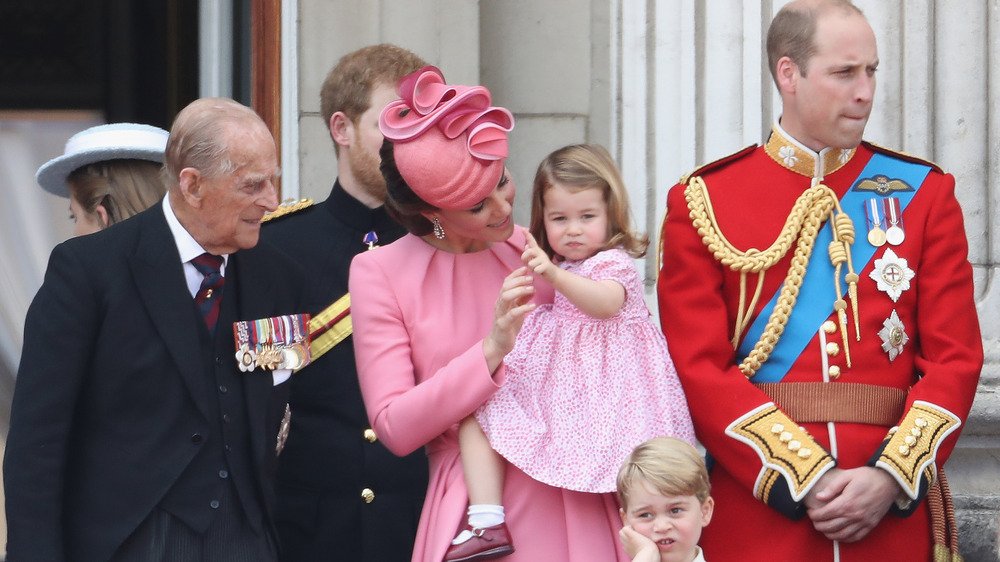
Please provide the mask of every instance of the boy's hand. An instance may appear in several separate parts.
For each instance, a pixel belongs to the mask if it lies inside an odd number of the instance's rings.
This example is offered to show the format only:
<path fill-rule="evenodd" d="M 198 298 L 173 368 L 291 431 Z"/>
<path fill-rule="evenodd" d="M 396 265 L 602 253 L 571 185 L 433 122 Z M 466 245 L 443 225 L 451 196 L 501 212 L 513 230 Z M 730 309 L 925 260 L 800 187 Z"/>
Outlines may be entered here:
<path fill-rule="evenodd" d="M 627 554 L 632 558 L 632 562 L 659 562 L 660 558 L 659 551 L 654 541 L 634 530 L 630 525 L 625 525 L 619 532 L 619 537 L 624 548 Z"/>
<path fill-rule="evenodd" d="M 546 280 L 551 284 L 554 280 L 560 270 L 539 246 L 537 242 L 528 230 L 525 228 L 526 244 L 525 249 L 521 257 L 523 263 L 527 266 L 530 271 Z"/>

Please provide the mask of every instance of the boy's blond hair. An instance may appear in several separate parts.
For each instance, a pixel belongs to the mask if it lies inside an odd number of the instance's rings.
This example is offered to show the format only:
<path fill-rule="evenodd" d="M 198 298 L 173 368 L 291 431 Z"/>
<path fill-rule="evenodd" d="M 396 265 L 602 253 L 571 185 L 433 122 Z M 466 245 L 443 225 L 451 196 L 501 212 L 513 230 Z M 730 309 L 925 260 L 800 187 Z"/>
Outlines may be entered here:
<path fill-rule="evenodd" d="M 624 462 L 617 476 L 617 491 L 623 508 L 628 506 L 628 498 L 631 491 L 644 483 L 664 496 L 684 496 L 693 495 L 703 504 L 710 496 L 710 483 L 704 460 L 695 448 L 685 441 L 671 437 L 658 437 L 638 445 Z"/>

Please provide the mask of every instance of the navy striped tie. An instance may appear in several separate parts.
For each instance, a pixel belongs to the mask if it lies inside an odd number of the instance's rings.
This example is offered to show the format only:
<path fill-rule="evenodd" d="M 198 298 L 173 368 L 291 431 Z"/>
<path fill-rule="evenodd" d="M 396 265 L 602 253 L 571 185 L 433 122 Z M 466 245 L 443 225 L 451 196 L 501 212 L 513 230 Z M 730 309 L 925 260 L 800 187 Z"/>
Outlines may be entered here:
<path fill-rule="evenodd" d="M 207 253 L 203 253 L 190 261 L 194 266 L 204 277 L 200 287 L 194 299 L 203 316 L 210 333 L 214 334 L 215 327 L 219 316 L 220 307 L 225 280 L 219 271 L 224 259 L 220 256 L 215 256 Z"/>

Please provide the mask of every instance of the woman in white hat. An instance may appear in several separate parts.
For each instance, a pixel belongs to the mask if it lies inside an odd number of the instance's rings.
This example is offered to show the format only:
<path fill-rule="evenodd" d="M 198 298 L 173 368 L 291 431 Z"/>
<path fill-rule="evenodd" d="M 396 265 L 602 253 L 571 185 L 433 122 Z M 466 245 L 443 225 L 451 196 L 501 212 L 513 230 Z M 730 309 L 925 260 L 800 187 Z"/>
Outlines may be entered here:
<path fill-rule="evenodd" d="M 130 123 L 118 123 L 92 127 L 76 134 L 67 141 L 63 155 L 51 160 L 39 168 L 35 178 L 43 189 L 58 196 L 70 198 L 71 218 L 76 222 L 75 235 L 89 234 L 132 216 L 162 199 L 165 193 L 165 186 L 160 175 L 168 132 L 155 126 Z"/>

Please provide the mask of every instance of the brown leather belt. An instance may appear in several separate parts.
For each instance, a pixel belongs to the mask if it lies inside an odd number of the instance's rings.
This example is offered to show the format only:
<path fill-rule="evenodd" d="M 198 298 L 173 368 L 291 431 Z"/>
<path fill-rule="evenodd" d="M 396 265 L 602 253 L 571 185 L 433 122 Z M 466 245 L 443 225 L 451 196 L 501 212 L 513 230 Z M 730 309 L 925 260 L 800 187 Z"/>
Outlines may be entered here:
<path fill-rule="evenodd" d="M 866 424 L 890 427 L 897 425 L 904 415 L 908 391 L 890 387 L 859 383 L 788 382 L 784 383 L 761 383 L 755 385 L 768 395 L 790 418 L 799 423 L 814 422 L 833 422 Z"/>

